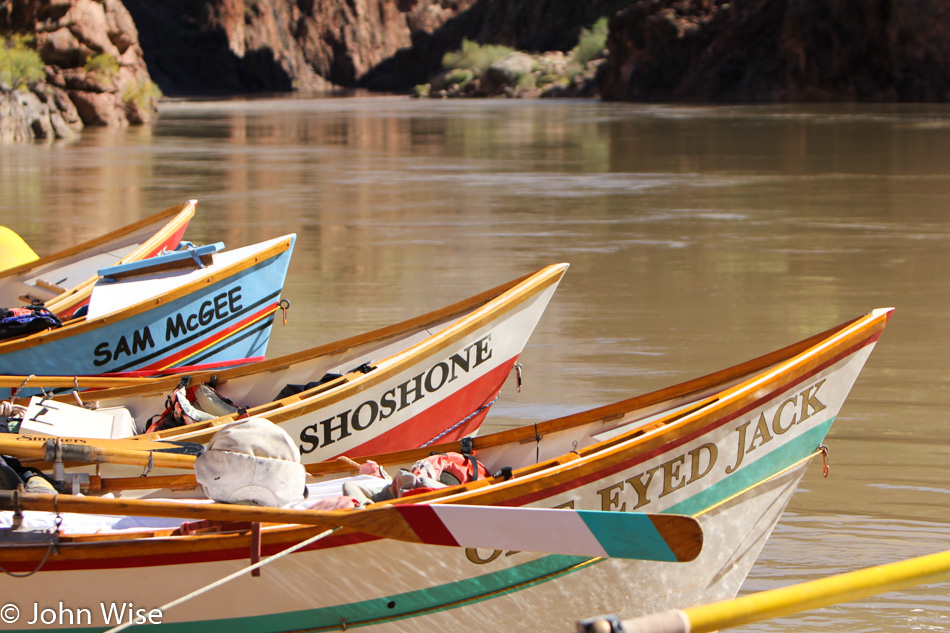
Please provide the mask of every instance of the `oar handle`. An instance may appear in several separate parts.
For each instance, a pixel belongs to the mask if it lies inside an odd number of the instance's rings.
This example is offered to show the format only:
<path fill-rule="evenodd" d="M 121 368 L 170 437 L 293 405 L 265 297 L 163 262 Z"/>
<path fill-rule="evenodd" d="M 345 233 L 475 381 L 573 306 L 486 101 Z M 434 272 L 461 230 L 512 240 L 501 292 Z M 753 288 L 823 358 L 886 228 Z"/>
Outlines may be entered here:
<path fill-rule="evenodd" d="M 287 523 L 307 525 L 334 526 L 335 511 L 314 511 L 214 503 L 183 503 L 172 501 L 87 497 L 64 494 L 51 495 L 13 491 L 0 491 L 0 510 L 28 510 L 54 512 L 162 517 L 172 517 L 184 519 Z"/>

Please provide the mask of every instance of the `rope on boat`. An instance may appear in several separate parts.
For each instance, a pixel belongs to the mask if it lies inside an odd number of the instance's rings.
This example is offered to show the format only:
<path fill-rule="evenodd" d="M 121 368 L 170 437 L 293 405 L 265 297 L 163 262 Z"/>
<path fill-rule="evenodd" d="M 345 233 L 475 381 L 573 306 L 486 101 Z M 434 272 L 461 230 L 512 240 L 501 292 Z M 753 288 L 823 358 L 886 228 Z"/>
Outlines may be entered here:
<path fill-rule="evenodd" d="M 494 399 L 476 409 L 475 411 L 438 435 L 421 445 L 422 449 L 436 442 L 486 409 L 492 406 L 501 396 L 501 392 L 499 392 Z M 522 367 L 520 363 L 515 363 L 514 368 L 516 372 L 517 380 L 517 391 L 521 393 L 522 377 Z"/>
<path fill-rule="evenodd" d="M 0 401 L 0 416 L 11 417 L 21 417 L 25 414 L 27 409 L 24 406 L 15 404 L 9 401 Z"/>
<path fill-rule="evenodd" d="M 536 421 L 534 424 L 534 433 L 535 437 L 534 438 L 536 446 L 536 464 L 540 463 L 540 443 L 541 437 L 538 432 L 538 426 Z"/>
<path fill-rule="evenodd" d="M 19 573 L 11 572 L 0 565 L 0 571 L 9 576 L 16 578 L 26 578 L 40 571 L 47 561 L 52 553 L 59 551 L 56 544 L 58 535 L 51 535 L 49 541 L 49 546 L 43 558 L 37 566 L 36 568 L 29 572 Z"/>
<path fill-rule="evenodd" d="M 282 317 L 283 325 L 286 326 L 288 322 L 287 317 L 287 313 L 290 307 L 290 303 L 287 299 L 282 299 L 279 303 L 279 308 L 282 312 Z"/>
<path fill-rule="evenodd" d="M 826 445 L 822 444 L 817 448 L 822 454 L 822 469 L 823 477 L 826 478 L 829 476 L 830 470 L 830 462 L 828 461 L 829 449 Z"/>
<path fill-rule="evenodd" d="M 157 608 L 162 613 L 195 597 L 199 596 L 232 580 L 247 573 L 257 570 L 264 566 L 311 544 L 336 532 L 342 528 L 338 527 L 327 530 L 296 544 L 289 548 L 240 570 Z M 117 633 L 137 624 L 129 621 L 108 630 L 104 633 Z"/>
<path fill-rule="evenodd" d="M 438 435 L 421 445 L 424 448 L 436 442 L 443 437 L 451 432 L 494 404 L 500 397 L 500 392 L 494 399 L 478 408 L 472 413 Z"/>
<path fill-rule="evenodd" d="M 39 564 L 31 571 L 23 573 L 19 573 L 11 572 L 0 565 L 0 571 L 14 578 L 25 578 L 31 576 L 39 571 L 45 564 L 52 553 L 58 554 L 58 548 L 60 532 L 60 527 L 63 520 L 57 508 L 55 520 L 55 530 L 48 533 L 48 548 Z M 13 499 L 14 503 L 14 512 L 12 529 L 19 529 L 22 516 L 19 500 L 20 489 L 19 488 L 14 491 Z M 54 496 L 54 508 L 56 503 L 57 496 Z"/>

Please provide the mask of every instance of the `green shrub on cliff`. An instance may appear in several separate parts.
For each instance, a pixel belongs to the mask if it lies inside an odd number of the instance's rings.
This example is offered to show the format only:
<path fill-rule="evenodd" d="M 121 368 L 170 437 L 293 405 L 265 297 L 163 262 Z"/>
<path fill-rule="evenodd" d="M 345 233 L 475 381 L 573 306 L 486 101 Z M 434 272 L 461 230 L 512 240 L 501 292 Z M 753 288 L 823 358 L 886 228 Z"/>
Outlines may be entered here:
<path fill-rule="evenodd" d="M 32 41 L 32 36 L 24 35 L 14 35 L 9 38 L 0 37 L 0 85 L 9 90 L 15 90 L 24 88 L 45 78 L 45 71 L 43 62 L 38 53 L 27 45 Z"/>
<path fill-rule="evenodd" d="M 136 106 L 144 110 L 150 110 L 155 102 L 163 96 L 161 91 L 155 83 L 149 80 L 145 80 L 140 82 L 129 82 L 124 88 L 121 95 L 122 101 L 127 104 Z"/>
<path fill-rule="evenodd" d="M 499 45 L 483 45 L 464 39 L 460 50 L 446 53 L 442 59 L 443 68 L 447 70 L 458 69 L 467 69 L 478 75 L 488 68 L 491 64 L 514 51 L 514 49 Z"/>
<path fill-rule="evenodd" d="M 83 68 L 90 73 L 96 73 L 104 77 L 110 78 L 116 75 L 119 70 L 119 65 L 118 61 L 113 55 L 104 52 L 89 56 Z"/>
<path fill-rule="evenodd" d="M 571 56 L 582 65 L 584 65 L 602 55 L 606 44 L 608 28 L 608 22 L 606 17 L 602 17 L 594 24 L 590 30 L 582 28 L 578 43 L 571 51 Z"/>
<path fill-rule="evenodd" d="M 470 70 L 461 68 L 456 68 L 447 73 L 445 79 L 447 85 L 464 85 L 471 81 L 474 77 L 474 73 Z"/>

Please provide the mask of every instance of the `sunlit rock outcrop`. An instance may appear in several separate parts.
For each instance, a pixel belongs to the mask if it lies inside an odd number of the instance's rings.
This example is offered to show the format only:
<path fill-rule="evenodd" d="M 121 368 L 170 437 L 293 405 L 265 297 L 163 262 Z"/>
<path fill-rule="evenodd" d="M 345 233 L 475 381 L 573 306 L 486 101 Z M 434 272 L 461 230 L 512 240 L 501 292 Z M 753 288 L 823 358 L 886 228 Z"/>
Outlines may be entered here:
<path fill-rule="evenodd" d="M 534 54 L 557 50 L 565 52 L 575 44 L 582 28 L 591 26 L 599 17 L 610 15 L 635 0 L 591 0 L 565 3 L 561 0 L 299 0 L 124 0 L 136 23 L 151 75 L 167 95 L 228 94 L 247 92 L 315 91 L 360 87 L 380 91 L 407 92 L 440 72 L 443 54 L 458 49 L 464 39 L 507 46 Z"/>
<path fill-rule="evenodd" d="M 407 51 L 433 37 L 434 32 L 471 5 L 476 0 L 358 0 L 350 3 L 333 0 L 209 0 L 201 3 L 184 0 L 124 0 L 138 27 L 152 75 L 166 94 L 228 94 L 252 92 L 323 91 L 360 85 L 368 76 L 400 51 Z M 400 71 L 397 66 L 389 71 L 398 75 Z"/>
<path fill-rule="evenodd" d="M 45 65 L 45 79 L 25 85 L 26 89 L 14 90 L 9 86 L 2 90 L 5 107 L 0 112 L 3 130 L 31 130 L 31 138 L 70 138 L 86 125 L 118 125 L 148 123 L 157 111 L 158 90 L 151 81 L 142 53 L 135 24 L 120 0 L 0 0 L 0 30 L 29 39 Z M 22 134 L 18 132 L 9 136 L 19 138 Z"/>

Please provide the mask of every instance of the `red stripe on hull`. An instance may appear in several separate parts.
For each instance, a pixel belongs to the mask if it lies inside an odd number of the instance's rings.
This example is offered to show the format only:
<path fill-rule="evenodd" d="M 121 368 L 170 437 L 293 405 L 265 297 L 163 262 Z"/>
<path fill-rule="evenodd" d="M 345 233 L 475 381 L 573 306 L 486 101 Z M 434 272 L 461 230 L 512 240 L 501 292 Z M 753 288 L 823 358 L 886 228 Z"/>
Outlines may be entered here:
<path fill-rule="evenodd" d="M 223 330 L 216 331 L 214 334 L 203 340 L 191 345 L 172 355 L 144 367 L 139 370 L 160 370 L 165 369 L 190 356 L 227 338 L 227 336 L 274 311 L 278 304 L 274 303 L 269 305 L 248 317 Z"/>
<path fill-rule="evenodd" d="M 457 440 L 470 434 L 479 428 L 490 408 L 487 408 L 473 416 L 475 411 L 492 401 L 499 393 L 518 357 L 515 356 L 479 378 L 460 390 L 430 406 L 415 416 L 398 424 L 392 428 L 342 454 L 352 458 L 424 446 L 468 416 L 473 417 L 439 438 L 439 443 Z M 335 455 L 325 459 L 334 459 Z"/>
<path fill-rule="evenodd" d="M 136 378 L 147 377 L 161 377 L 189 373 L 195 373 L 210 370 L 215 370 L 254 363 L 265 360 L 266 356 L 256 356 L 214 363 L 209 363 L 193 365 L 184 365 L 166 369 L 148 370 L 139 370 L 124 372 L 117 372 L 100 374 L 99 376 L 104 377 Z"/>

